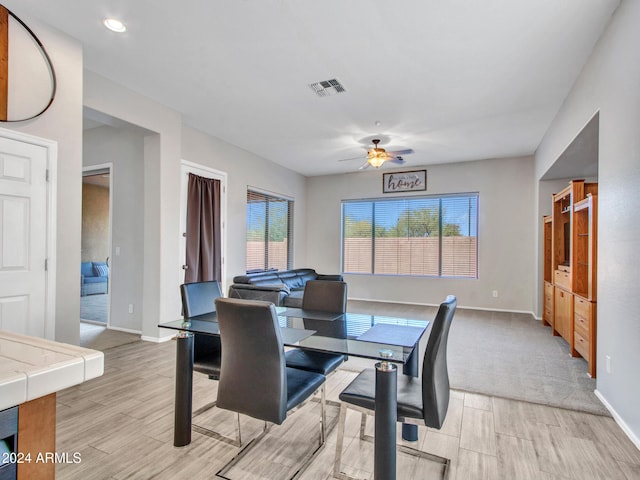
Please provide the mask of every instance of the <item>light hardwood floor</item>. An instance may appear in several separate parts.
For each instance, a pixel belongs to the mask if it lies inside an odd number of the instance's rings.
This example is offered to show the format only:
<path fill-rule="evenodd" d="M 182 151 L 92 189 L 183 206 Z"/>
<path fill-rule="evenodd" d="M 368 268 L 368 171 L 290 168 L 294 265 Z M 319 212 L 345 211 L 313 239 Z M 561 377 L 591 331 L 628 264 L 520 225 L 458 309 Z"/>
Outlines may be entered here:
<path fill-rule="evenodd" d="M 237 452 L 236 448 L 195 432 L 190 446 L 179 448 L 172 447 L 175 346 L 174 341 L 161 344 L 139 342 L 108 349 L 105 353 L 105 375 L 59 393 L 57 399 L 57 452 L 80 453 L 81 463 L 57 464 L 56 477 L 63 480 L 154 479 L 211 479 Z M 640 452 L 628 439 L 611 418 L 511 400 L 453 391 L 446 423 L 440 431 L 420 427 L 419 448 L 452 458 L 451 480 L 478 479 L 640 479 Z M 294 471 L 300 457 L 317 440 L 318 402 L 311 402 L 295 412 L 280 426 L 276 426 L 248 457 L 228 474 L 239 480 L 265 479 L 281 480 L 287 472 Z M 347 418 L 344 458 L 346 472 L 372 479 L 373 453 L 372 444 L 358 440 L 359 415 L 351 410 Z M 427 460 L 398 454 L 398 479 L 440 478 L 439 467 Z M 333 428 L 322 451 L 303 475 L 303 479 L 331 480 L 337 428 Z M 196 423 L 232 434 L 232 414 L 214 408 L 197 419 Z M 194 409 L 214 399 L 217 383 L 199 374 L 194 374 Z M 327 398 L 335 400 L 340 391 L 356 374 L 344 369 L 329 377 L 327 384 Z M 248 438 L 261 427 L 247 418 L 243 423 L 243 435 Z M 329 423 L 336 417 L 337 408 L 329 406 Z"/>

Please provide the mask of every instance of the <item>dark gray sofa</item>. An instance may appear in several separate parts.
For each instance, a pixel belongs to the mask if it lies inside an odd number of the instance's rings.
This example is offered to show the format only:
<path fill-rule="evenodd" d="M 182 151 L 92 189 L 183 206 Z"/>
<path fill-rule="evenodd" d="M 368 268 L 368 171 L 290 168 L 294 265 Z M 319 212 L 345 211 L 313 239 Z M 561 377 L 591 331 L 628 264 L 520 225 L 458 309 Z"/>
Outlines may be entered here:
<path fill-rule="evenodd" d="M 251 273 L 234 277 L 233 283 L 229 288 L 228 296 L 232 298 L 239 298 L 270 301 L 276 305 L 301 308 L 305 284 L 309 280 L 319 280 L 342 281 L 343 277 L 339 274 L 331 275 L 317 273 L 314 269 L 306 268 L 279 271 L 270 271 Z"/>

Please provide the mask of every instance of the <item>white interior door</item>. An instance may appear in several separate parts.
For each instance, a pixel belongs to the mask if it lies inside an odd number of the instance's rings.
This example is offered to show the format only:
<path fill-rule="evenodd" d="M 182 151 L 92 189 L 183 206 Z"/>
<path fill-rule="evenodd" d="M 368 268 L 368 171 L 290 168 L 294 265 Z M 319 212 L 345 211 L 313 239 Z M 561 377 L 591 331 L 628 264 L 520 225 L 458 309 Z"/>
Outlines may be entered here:
<path fill-rule="evenodd" d="M 0 329 L 41 337 L 46 336 L 46 304 L 47 284 L 45 263 L 47 250 L 47 163 L 48 153 L 46 147 L 7 138 L 0 136 Z"/>

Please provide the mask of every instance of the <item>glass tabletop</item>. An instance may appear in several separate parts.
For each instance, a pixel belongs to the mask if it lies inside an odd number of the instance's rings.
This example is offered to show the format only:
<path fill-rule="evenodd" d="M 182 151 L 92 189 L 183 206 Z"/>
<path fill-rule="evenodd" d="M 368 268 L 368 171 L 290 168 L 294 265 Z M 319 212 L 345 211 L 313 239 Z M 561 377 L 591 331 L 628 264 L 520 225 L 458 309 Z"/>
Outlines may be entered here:
<path fill-rule="evenodd" d="M 425 320 L 410 319 L 369 314 L 353 313 L 338 314 L 323 312 L 317 312 L 285 307 L 276 307 L 284 345 L 311 350 L 349 355 L 370 359 L 384 359 L 396 363 L 405 363 L 427 328 L 429 322 Z M 189 332 L 196 334 L 219 335 L 215 312 L 209 314 L 163 323 L 158 327 Z"/>

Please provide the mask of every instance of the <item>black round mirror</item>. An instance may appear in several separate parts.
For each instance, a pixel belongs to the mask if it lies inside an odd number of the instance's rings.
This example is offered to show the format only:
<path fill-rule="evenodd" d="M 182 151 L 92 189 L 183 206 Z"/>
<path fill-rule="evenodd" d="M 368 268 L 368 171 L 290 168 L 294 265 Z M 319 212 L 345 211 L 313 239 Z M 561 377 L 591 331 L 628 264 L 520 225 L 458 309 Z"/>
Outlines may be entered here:
<path fill-rule="evenodd" d="M 56 82 L 55 73 L 49 57 L 40 41 L 26 24 L 5 7 L 0 4 L 0 122 L 14 122 L 27 120 L 36 117 L 46 111 L 53 102 L 56 90 Z"/>

